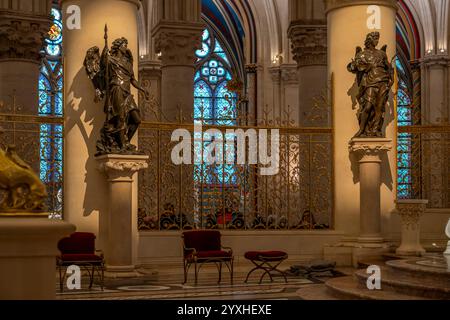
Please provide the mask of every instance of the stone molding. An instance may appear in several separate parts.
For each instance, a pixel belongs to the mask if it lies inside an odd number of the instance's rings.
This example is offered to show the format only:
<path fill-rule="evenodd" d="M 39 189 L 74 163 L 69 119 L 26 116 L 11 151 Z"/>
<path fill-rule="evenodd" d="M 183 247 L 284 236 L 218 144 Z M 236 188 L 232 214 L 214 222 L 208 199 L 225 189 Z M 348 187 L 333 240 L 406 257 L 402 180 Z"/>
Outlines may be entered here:
<path fill-rule="evenodd" d="M 95 158 L 99 162 L 98 167 L 99 171 L 105 174 L 111 180 L 116 180 L 120 178 L 124 178 L 127 180 L 132 181 L 132 177 L 137 171 L 148 169 L 148 164 L 147 162 L 149 158 L 148 156 L 136 155 L 106 155 Z"/>
<path fill-rule="evenodd" d="M 308 21 L 299 20 L 292 22 L 288 30 L 288 36 L 291 41 L 291 47 L 293 55 L 293 59 L 297 62 L 298 67 L 314 65 L 327 65 L 327 22 L 324 20 L 318 20 Z"/>
<path fill-rule="evenodd" d="M 298 70 L 297 65 L 293 64 L 284 64 L 280 66 L 281 78 L 282 82 L 287 85 L 297 85 L 298 83 Z"/>
<path fill-rule="evenodd" d="M 197 58 L 194 52 L 201 48 L 201 42 L 202 32 L 204 28 L 203 24 L 195 23 L 188 24 L 170 23 L 164 22 L 166 23 L 159 23 L 154 30 L 153 35 L 155 38 L 155 51 L 161 53 L 161 57 L 162 67 L 169 66 L 192 66 L 193 68 Z"/>
<path fill-rule="evenodd" d="M 424 66 L 427 67 L 439 66 L 446 67 L 450 66 L 450 59 L 448 55 L 444 54 L 438 54 L 434 55 L 428 55 L 421 59 L 420 63 Z"/>
<path fill-rule="evenodd" d="M 350 142 L 349 148 L 351 152 L 354 152 L 362 154 L 363 160 L 367 157 L 371 157 L 375 156 L 378 157 L 382 152 L 386 152 L 391 151 L 393 147 L 391 139 L 381 138 L 353 138 Z"/>
<path fill-rule="evenodd" d="M 149 60 L 141 60 L 139 63 L 139 75 L 145 77 L 145 75 L 147 75 L 151 77 L 160 78 L 162 73 L 161 68 L 161 61 Z"/>
<path fill-rule="evenodd" d="M 398 0 L 325 0 L 325 14 L 328 14 L 330 11 L 346 7 L 362 5 L 377 5 L 381 6 L 390 7 L 393 9 L 397 11 L 398 7 Z"/>
<path fill-rule="evenodd" d="M 50 28 L 51 24 L 50 16 L 35 15 L 13 11 L 0 10 L 0 60 L 20 59 L 22 61 L 27 61 L 36 63 L 40 63 L 41 59 L 41 51 L 44 45 L 44 39 Z"/>
<path fill-rule="evenodd" d="M 138 10 L 141 4 L 139 0 L 115 0 L 117 1 L 121 1 L 128 2 L 132 4 L 136 5 L 136 6 Z M 61 4 L 62 3 L 69 1 L 74 1 L 72 0 L 61 0 Z"/>

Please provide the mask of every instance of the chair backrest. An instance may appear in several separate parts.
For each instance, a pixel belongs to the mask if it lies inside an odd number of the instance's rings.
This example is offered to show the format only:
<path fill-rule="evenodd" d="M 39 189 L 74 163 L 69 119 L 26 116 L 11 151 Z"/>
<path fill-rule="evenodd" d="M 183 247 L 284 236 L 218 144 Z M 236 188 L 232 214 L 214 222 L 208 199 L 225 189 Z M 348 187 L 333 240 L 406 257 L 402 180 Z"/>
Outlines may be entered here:
<path fill-rule="evenodd" d="M 95 254 L 95 241 L 96 237 L 94 233 L 75 232 L 68 237 L 61 239 L 58 243 L 58 248 L 62 254 Z"/>
<path fill-rule="evenodd" d="M 197 230 L 195 231 L 189 231 L 183 232 L 184 246 L 186 248 L 190 248 L 195 249 L 198 251 L 214 251 L 221 250 L 221 234 L 219 231 L 209 230 Z"/>

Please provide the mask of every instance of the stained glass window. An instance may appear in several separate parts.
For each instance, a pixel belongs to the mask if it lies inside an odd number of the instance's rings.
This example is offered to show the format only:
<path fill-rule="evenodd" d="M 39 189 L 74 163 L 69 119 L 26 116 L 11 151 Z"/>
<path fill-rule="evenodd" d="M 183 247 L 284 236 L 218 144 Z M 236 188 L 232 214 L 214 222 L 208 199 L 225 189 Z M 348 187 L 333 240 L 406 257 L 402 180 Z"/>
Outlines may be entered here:
<path fill-rule="evenodd" d="M 62 56 L 62 28 L 63 28 L 61 12 L 55 0 L 51 13 L 53 19 L 53 23 L 48 33 L 41 53 L 43 57 L 40 72 L 38 85 L 39 101 L 38 113 L 40 116 L 53 117 L 63 117 L 63 79 Z M 56 124 L 40 124 L 40 178 L 47 186 L 49 196 L 48 203 L 48 207 L 52 218 L 62 218 L 63 156 L 63 129 L 62 125 Z"/>
<path fill-rule="evenodd" d="M 403 199 L 412 198 L 412 138 L 411 134 L 405 133 L 399 133 L 398 138 L 398 156 L 397 163 L 398 187 L 397 194 L 398 198 Z M 411 91 L 407 85 L 406 79 L 406 69 L 399 58 L 396 61 L 398 76 L 397 110 L 398 122 L 398 126 L 408 126 L 413 124 L 412 113 L 412 100 L 410 96 Z"/>
<path fill-rule="evenodd" d="M 232 75 L 230 61 L 228 56 L 220 42 L 211 30 L 205 29 L 202 35 L 202 48 L 196 51 L 197 61 L 197 66 L 194 81 L 194 121 L 204 125 L 221 126 L 231 126 L 236 125 L 237 109 L 237 97 L 235 93 L 231 92 L 227 89 L 227 85 L 228 81 L 232 80 Z M 234 184 L 234 166 L 229 164 L 217 165 L 213 165 L 209 166 L 205 164 L 196 171 L 195 180 L 210 184 Z M 218 155 L 224 158 L 229 154 L 234 153 L 234 144 L 232 145 L 225 145 L 225 154 Z M 205 139 L 203 148 L 205 151 L 210 143 L 206 141 L 210 139 Z"/>

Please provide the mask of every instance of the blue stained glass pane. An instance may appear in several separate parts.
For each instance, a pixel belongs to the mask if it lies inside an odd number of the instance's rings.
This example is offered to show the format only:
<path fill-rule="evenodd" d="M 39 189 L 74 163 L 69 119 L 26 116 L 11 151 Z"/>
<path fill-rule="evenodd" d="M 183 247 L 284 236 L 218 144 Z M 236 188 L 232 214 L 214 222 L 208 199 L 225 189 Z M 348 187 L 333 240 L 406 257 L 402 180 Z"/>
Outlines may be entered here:
<path fill-rule="evenodd" d="M 61 15 L 59 11 L 60 10 L 55 9 L 57 8 L 52 8 L 51 11 L 51 15 L 53 16 L 54 20 L 61 20 Z"/>
<path fill-rule="evenodd" d="M 55 56 L 59 55 L 61 51 L 60 50 L 60 46 L 58 45 L 51 45 L 49 44 L 46 48 L 47 53 L 50 55 Z"/>
<path fill-rule="evenodd" d="M 205 41 L 210 37 L 210 34 L 208 29 L 205 29 L 202 34 L 202 40 Z"/>
<path fill-rule="evenodd" d="M 212 92 L 210 87 L 205 81 L 201 80 L 196 83 L 194 89 L 194 119 L 212 119 Z"/>
<path fill-rule="evenodd" d="M 215 46 L 214 52 L 216 53 L 220 53 L 224 52 L 224 51 L 220 43 L 218 42 L 220 41 L 216 41 Z"/>
<path fill-rule="evenodd" d="M 223 53 L 216 53 L 217 55 L 218 56 L 222 58 L 225 62 L 229 64 L 229 61 L 227 56 L 226 53 L 222 52 Z"/>
<path fill-rule="evenodd" d="M 218 80 L 217 76 L 211 76 L 210 75 L 209 80 L 212 84 L 216 84 Z"/>
<path fill-rule="evenodd" d="M 209 54 L 210 50 L 209 46 L 205 43 L 202 43 L 202 49 L 198 50 L 196 50 L 196 53 L 197 57 L 202 58 L 206 57 Z"/>
<path fill-rule="evenodd" d="M 198 70 L 195 74 L 194 81 L 195 82 L 200 79 L 200 73 Z"/>
<path fill-rule="evenodd" d="M 218 67 L 218 74 L 219 76 L 223 76 L 225 74 L 225 70 L 224 69 L 220 67 L 219 69 Z"/>
<path fill-rule="evenodd" d="M 211 60 L 209 63 L 209 67 L 214 68 L 215 68 L 219 65 L 218 64 L 217 60 Z"/>
<path fill-rule="evenodd" d="M 63 98 L 62 92 L 58 92 L 56 96 L 55 97 L 55 115 L 60 116 L 64 115 L 63 114 Z"/>
<path fill-rule="evenodd" d="M 232 77 L 230 73 L 228 71 L 226 74 L 226 80 L 230 81 L 231 79 L 232 81 Z"/>
<path fill-rule="evenodd" d="M 208 67 L 206 67 L 202 69 L 202 75 L 207 76 L 209 76 L 210 71 Z"/>

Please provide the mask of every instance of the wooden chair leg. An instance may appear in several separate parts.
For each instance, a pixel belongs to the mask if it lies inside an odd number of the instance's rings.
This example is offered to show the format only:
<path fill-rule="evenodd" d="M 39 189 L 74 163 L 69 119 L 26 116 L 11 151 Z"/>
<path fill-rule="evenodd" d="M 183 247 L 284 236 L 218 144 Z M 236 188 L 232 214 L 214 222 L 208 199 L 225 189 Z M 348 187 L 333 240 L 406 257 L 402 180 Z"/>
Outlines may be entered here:
<path fill-rule="evenodd" d="M 195 272 L 195 285 L 197 285 L 198 281 L 198 274 L 197 261 L 194 262 Z"/>
<path fill-rule="evenodd" d="M 60 265 L 58 265 L 59 273 L 60 290 L 61 294 L 63 291 L 63 281 L 65 277 L 63 277 L 62 272 L 62 266 Z"/>
<path fill-rule="evenodd" d="M 218 283 L 220 284 L 221 283 L 222 273 L 222 262 L 219 262 L 219 279 Z"/>

